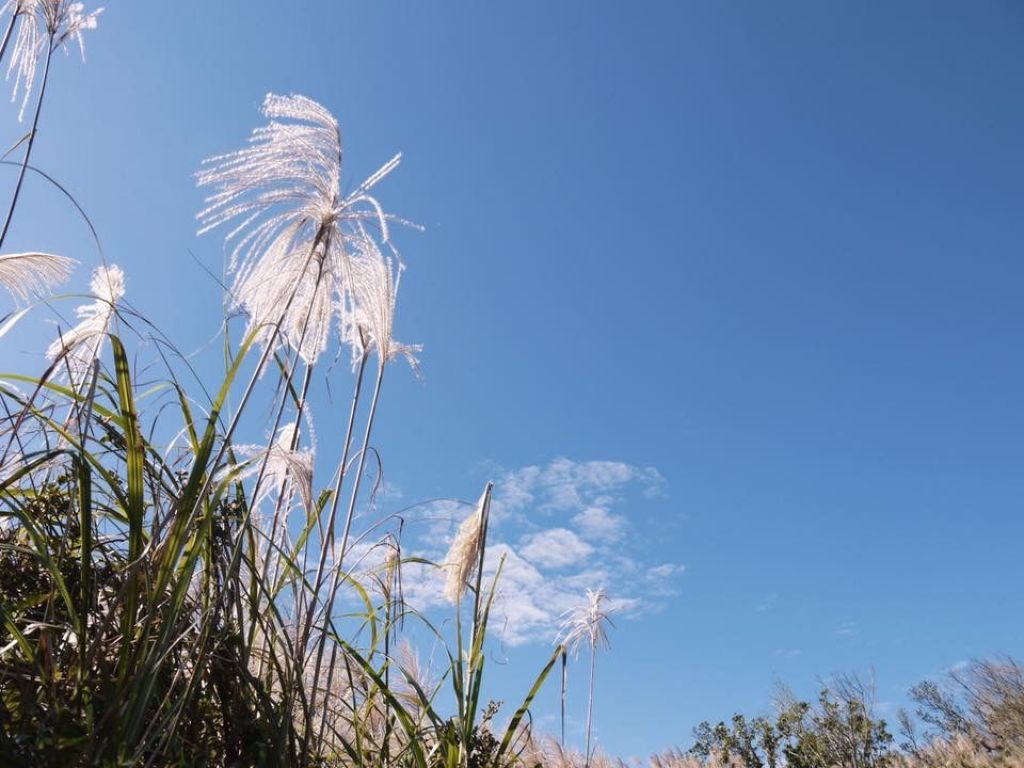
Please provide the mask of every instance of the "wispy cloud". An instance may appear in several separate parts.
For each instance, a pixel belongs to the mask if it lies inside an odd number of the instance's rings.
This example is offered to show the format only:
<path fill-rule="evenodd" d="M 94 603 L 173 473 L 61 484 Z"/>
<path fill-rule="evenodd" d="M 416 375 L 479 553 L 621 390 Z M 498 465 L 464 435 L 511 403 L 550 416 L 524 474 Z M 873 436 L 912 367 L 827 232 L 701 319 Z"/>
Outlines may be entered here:
<path fill-rule="evenodd" d="M 492 575 L 502 560 L 503 564 L 491 626 L 510 646 L 533 642 L 550 643 L 556 637 L 562 614 L 580 602 L 586 588 L 605 588 L 617 616 L 625 620 L 657 609 L 676 593 L 684 567 L 678 563 L 650 559 L 648 542 L 641 541 L 629 517 L 641 514 L 649 499 L 665 494 L 665 481 L 656 469 L 609 461 L 575 461 L 560 457 L 545 465 L 534 465 L 512 470 L 490 467 L 496 478 L 485 570 Z M 429 521 L 418 543 L 426 557 L 438 559 L 468 507 L 447 503 L 432 506 L 426 516 Z M 426 566 L 406 574 L 406 596 L 417 608 L 425 609 L 442 604 L 440 578 Z"/>
<path fill-rule="evenodd" d="M 775 592 L 767 596 L 756 605 L 754 611 L 760 613 L 767 612 L 773 609 L 779 598 L 779 594 Z"/>
<path fill-rule="evenodd" d="M 793 648 L 779 648 L 773 651 L 774 656 L 787 659 L 793 659 L 802 656 L 802 650 Z"/>
<path fill-rule="evenodd" d="M 632 484 L 638 485 L 645 497 L 651 498 L 662 493 L 666 481 L 654 467 L 643 468 L 615 461 L 590 461 L 578 462 L 565 458 L 558 458 L 543 466 L 534 465 L 506 472 L 498 486 L 498 499 L 508 510 L 517 511 L 527 507 L 544 512 L 553 512 L 571 510 L 581 512 L 591 506 L 588 502 L 592 501 L 603 508 L 615 498 L 612 493 Z"/>
<path fill-rule="evenodd" d="M 833 635 L 837 638 L 844 639 L 853 637 L 859 633 L 859 626 L 857 621 L 844 621 L 834 630 Z"/>

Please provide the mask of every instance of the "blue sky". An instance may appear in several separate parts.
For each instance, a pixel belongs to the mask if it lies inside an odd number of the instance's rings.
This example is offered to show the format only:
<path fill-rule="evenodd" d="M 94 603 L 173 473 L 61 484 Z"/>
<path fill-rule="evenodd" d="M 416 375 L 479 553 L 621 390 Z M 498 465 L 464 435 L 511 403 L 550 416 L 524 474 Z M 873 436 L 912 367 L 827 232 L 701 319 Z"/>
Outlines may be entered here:
<path fill-rule="evenodd" d="M 1024 490 L 1024 264 L 1024 101 L 1024 7 L 1018 2 L 870 2 L 430 3 L 231 0 L 154 3 L 108 1 L 83 63 L 74 55 L 57 61 L 34 159 L 73 190 L 96 224 L 108 259 L 125 267 L 129 299 L 185 348 L 200 349 L 218 330 L 222 261 L 221 239 L 194 236 L 201 197 L 191 178 L 201 158 L 238 147 L 256 124 L 264 92 L 302 92 L 329 107 L 343 123 L 349 187 L 400 150 L 404 163 L 378 190 L 387 208 L 426 226 L 400 235 L 405 261 L 398 338 L 425 344 L 423 383 L 399 368 L 389 377 L 377 437 L 391 491 L 379 504 L 385 512 L 435 496 L 475 499 L 487 478 L 497 480 L 500 515 L 495 540 L 522 561 L 508 583 L 508 633 L 491 669 L 494 696 L 510 702 L 546 656 L 554 609 L 593 580 L 625 602 L 599 667 L 595 718 L 600 746 L 620 755 L 640 755 L 688 740 L 696 722 L 765 709 L 777 679 L 808 696 L 831 672 L 876 670 L 879 700 L 891 709 L 912 684 L 968 657 L 1024 652 L 1024 597 L 1018 572 Z M 82 224 L 52 190 L 30 182 L 8 246 L 65 253 L 79 259 L 78 291 L 97 258 Z M 25 370 L 48 327 L 39 323 L 0 347 L 3 369 Z M 555 730 L 555 686 L 539 701 L 539 721 Z M 579 684 L 570 701 L 577 741 L 586 700 Z M 8 145 L 23 133 L 12 107 L 2 113 Z M 330 430 L 320 427 L 320 447 L 330 449 Z"/>

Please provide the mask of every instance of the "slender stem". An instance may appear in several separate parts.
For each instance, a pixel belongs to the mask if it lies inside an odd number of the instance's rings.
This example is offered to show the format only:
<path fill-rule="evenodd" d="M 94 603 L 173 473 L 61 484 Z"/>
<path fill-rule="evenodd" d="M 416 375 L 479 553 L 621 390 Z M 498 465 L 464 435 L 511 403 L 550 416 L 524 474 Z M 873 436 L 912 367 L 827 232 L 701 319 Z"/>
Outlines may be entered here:
<path fill-rule="evenodd" d="M 322 588 L 328 553 L 333 563 L 337 568 L 335 536 L 335 529 L 341 491 L 346 473 L 352 441 L 359 400 L 361 395 L 368 355 L 364 353 L 361 357 L 358 369 L 346 431 L 341 460 L 336 475 L 325 538 L 327 543 L 327 548 L 322 543 L 312 593 L 314 601 Z M 315 605 L 311 605 L 306 617 L 300 637 L 300 647 L 304 649 L 311 632 Z"/>
<path fill-rule="evenodd" d="M 301 331 L 290 363 L 285 374 L 280 401 L 277 407 L 271 434 L 271 442 L 279 429 L 294 375 L 298 365 L 302 347 L 307 334 L 313 310 L 313 302 L 305 315 Z M 297 408 L 295 431 L 288 449 L 295 450 L 299 439 L 302 416 L 314 366 L 307 364 Z M 269 557 L 273 544 L 285 497 L 288 492 L 288 475 L 286 474 L 279 491 L 267 551 Z M 264 454 L 257 478 L 251 493 L 254 503 L 258 498 L 259 489 L 265 477 L 273 445 Z M 319 289 L 324 273 L 324 265 L 330 245 L 330 232 L 324 238 L 324 258 L 319 262 L 316 282 L 313 291 L 314 297 Z M 241 562 L 232 559 L 233 567 Z M 257 676 L 262 673 L 262 662 Z M 315 242 L 312 253 L 316 252 Z M 296 290 L 299 284 L 297 280 Z"/>
<path fill-rule="evenodd" d="M 489 520 L 490 502 L 494 482 L 488 482 L 482 498 L 479 511 L 480 519 L 480 543 L 478 559 L 475 577 L 475 583 L 473 607 L 473 620 L 471 628 L 471 655 L 475 656 L 478 638 L 478 632 L 482 630 L 480 626 L 483 576 Z"/>
<path fill-rule="evenodd" d="M 336 475 L 325 538 L 328 547 L 321 546 L 321 550 L 314 582 L 313 595 L 318 594 L 322 585 L 328 553 L 334 563 L 336 555 L 335 529 L 341 491 L 347 469 L 359 399 L 360 399 L 368 356 L 364 353 L 359 363 L 346 431 L 341 460 Z M 303 633 L 303 637 L 306 641 L 311 631 L 312 614 L 308 614 Z"/>
<path fill-rule="evenodd" d="M 267 547 L 266 560 L 268 563 L 277 535 L 277 531 L 281 522 L 286 500 L 290 494 L 289 488 L 290 474 L 286 474 L 278 493 L 276 501 L 270 530 L 267 539 Z M 289 443 L 288 450 L 292 452 L 296 451 L 299 445 L 301 420 L 312 376 L 313 366 L 307 365 L 305 370 L 296 413 L 296 427 Z M 281 410 L 275 423 L 274 434 L 279 427 L 280 414 L 284 404 L 283 397 L 290 385 L 290 375 L 285 386 L 285 392 L 282 396 Z M 276 584 L 279 573 L 280 559 L 274 564 L 274 573 L 270 583 Z M 264 461 L 269 458 L 269 452 Z M 287 532 L 287 526 L 283 531 Z"/>
<path fill-rule="evenodd" d="M 303 324 L 291 363 L 286 372 L 281 395 L 281 400 L 277 408 L 271 434 L 271 442 L 279 428 L 287 398 L 305 339 L 312 314 L 313 306 L 312 301 L 309 310 L 304 317 Z M 311 376 L 311 366 L 307 366 L 297 411 L 296 428 L 291 447 L 293 451 L 298 441 L 301 415 L 304 407 L 305 396 L 307 392 Z M 258 496 L 259 490 L 266 473 L 266 469 L 269 463 L 270 449 L 263 458 L 259 472 L 251 494 L 254 501 Z M 321 261 L 318 268 L 317 278 L 313 291 L 314 297 L 319 289 L 324 273 L 324 261 Z M 325 260 L 330 238 L 328 234 L 325 244 Z M 277 519 L 277 512 L 275 512 L 275 523 Z"/>
<path fill-rule="evenodd" d="M 560 720 L 561 730 L 561 747 L 564 752 L 565 746 L 565 710 L 567 686 L 567 654 L 563 648 L 562 657 L 561 695 L 560 699 L 561 707 L 561 716 Z"/>
<path fill-rule="evenodd" d="M 331 600 L 333 599 L 341 563 L 345 555 L 351 530 L 354 512 L 365 466 L 367 453 L 381 392 L 384 374 L 384 362 L 381 361 L 377 375 L 361 449 L 358 467 L 349 501 L 343 533 L 341 548 L 333 575 L 332 591 L 328 594 Z"/>
<path fill-rule="evenodd" d="M 42 106 L 48 82 L 48 78 L 54 49 L 54 38 L 51 32 L 48 42 L 47 52 L 41 86 L 37 101 L 31 130 L 23 161 L 20 169 L 18 179 L 0 236 L 0 250 L 3 247 L 20 194 L 23 183 L 28 167 L 38 128 Z"/>
<path fill-rule="evenodd" d="M 333 603 L 338 589 L 342 563 L 345 556 L 351 529 L 354 512 L 364 470 L 369 441 L 371 435 L 382 386 L 385 366 L 382 359 L 378 371 L 362 443 L 357 471 L 349 501 L 343 534 L 341 547 L 336 560 L 332 565 L 332 579 L 325 606 L 325 629 L 321 634 L 318 643 L 316 661 L 314 667 L 314 680 L 319 677 L 327 637 L 326 626 L 331 619 L 333 611 Z M 333 644 L 328 670 L 327 684 L 325 688 L 328 692 L 332 683 L 337 654 L 337 644 Z"/>
<path fill-rule="evenodd" d="M 588 704 L 588 710 L 586 728 L 586 749 L 585 768 L 589 768 L 589 764 L 591 755 L 591 731 L 593 707 L 596 658 L 596 644 L 592 644 Z"/>
<path fill-rule="evenodd" d="M 9 44 L 13 29 L 16 23 L 18 18 L 22 13 L 19 9 L 15 9 L 12 13 L 11 17 L 3 35 L 2 42 L 0 42 L 0 64 L 2 62 Z"/>
<path fill-rule="evenodd" d="M 271 558 L 274 551 L 277 532 L 281 519 L 285 500 L 290 494 L 289 484 L 290 476 L 286 473 L 278 493 L 270 531 L 267 537 L 265 554 L 262 561 L 267 572 L 272 569 L 272 576 L 267 582 L 271 587 L 271 595 L 276 595 L 276 584 L 280 570 L 280 556 L 271 564 Z M 255 503 L 259 485 L 263 478 L 273 445 L 273 437 L 278 431 L 293 370 L 297 364 L 298 350 L 290 366 L 282 394 L 282 398 L 271 433 L 271 443 L 264 457 L 259 476 L 251 497 Z M 289 451 L 296 451 L 299 442 L 301 417 L 314 366 L 307 366 L 304 373 L 303 382 L 296 419 L 296 427 L 289 445 Z M 256 674 L 257 678 L 261 677 L 263 672 L 265 657 L 261 656 Z M 257 540 L 253 563 L 259 565 L 259 542 Z M 251 626 L 249 636 L 253 639 L 259 623 L 254 621 Z"/>

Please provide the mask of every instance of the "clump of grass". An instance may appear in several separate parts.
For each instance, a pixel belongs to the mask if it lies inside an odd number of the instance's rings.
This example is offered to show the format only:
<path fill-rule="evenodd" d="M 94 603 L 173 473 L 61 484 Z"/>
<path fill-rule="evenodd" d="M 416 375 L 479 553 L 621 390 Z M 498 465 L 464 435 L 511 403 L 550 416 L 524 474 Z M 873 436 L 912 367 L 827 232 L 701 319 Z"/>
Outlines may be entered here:
<path fill-rule="evenodd" d="M 413 768 L 495 768 L 515 763 L 526 741 L 528 708 L 563 649 L 557 648 L 500 734 L 492 726 L 498 707 L 482 703 L 486 633 L 497 580 L 482 577 L 491 486 L 487 487 L 471 518 L 472 541 L 456 541 L 460 564 L 439 563 L 435 578 L 456 577 L 454 633 L 448 635 L 401 600 L 402 547 L 399 520 L 382 518 L 368 532 L 387 553 L 380 568 L 366 572 L 354 556 L 353 520 L 372 497 L 373 431 L 388 363 L 401 356 L 415 365 L 420 348 L 392 338 L 402 265 L 389 228 L 404 221 L 386 213 L 370 191 L 399 164 L 399 155 L 343 196 L 340 128 L 328 109 L 306 97 L 269 95 L 262 108 L 268 123 L 254 132 L 248 147 L 208 160 L 197 180 L 212 192 L 199 216 L 203 231 L 231 224 L 229 312 L 243 311 L 247 325 L 237 345 L 228 340 L 224 378 L 208 389 L 170 342 L 124 301 L 125 276 L 118 266 L 103 264 L 93 272 L 91 301 L 77 308 L 78 324 L 59 333 L 48 349 L 49 365 L 41 375 L 0 374 L 0 764 L 145 765 L 409 766 Z M 96 22 L 77 2 L 9 2 L 7 39 L 17 34 L 12 64 L 24 89 L 32 86 L 36 56 L 46 57 L 34 119 L 37 126 L 52 53 Z M 314 372 L 325 351 L 350 349 L 352 398 L 347 413 L 327 416 L 343 423 L 330 479 L 317 483 L 308 398 Z M 19 300 L 50 289 L 68 275 L 70 260 L 44 254 L 0 256 L 0 280 Z M 445 647 L 448 665 L 436 679 L 424 676 L 400 635 L 410 619 Z M 238 437 L 258 412 L 269 413 L 266 444 L 241 443 Z M 35 133 L 33 126 L 4 231 L 13 215 Z M 444 685 L 451 685 L 452 715 L 439 709 Z"/>

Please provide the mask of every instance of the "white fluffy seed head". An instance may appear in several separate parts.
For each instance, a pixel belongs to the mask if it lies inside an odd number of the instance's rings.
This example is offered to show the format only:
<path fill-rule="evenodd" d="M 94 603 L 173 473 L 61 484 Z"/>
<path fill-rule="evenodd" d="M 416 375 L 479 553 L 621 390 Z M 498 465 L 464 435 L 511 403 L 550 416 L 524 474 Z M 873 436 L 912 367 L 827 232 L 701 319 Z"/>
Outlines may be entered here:
<path fill-rule="evenodd" d="M 347 329 L 343 326 L 343 336 L 347 336 L 352 347 L 354 360 L 366 352 L 375 352 L 381 366 L 400 356 L 404 356 L 415 370 L 419 369 L 417 356 L 423 346 L 403 344 L 392 338 L 398 290 L 404 266 L 395 258 L 384 256 L 375 241 L 365 233 L 353 241 L 354 249 L 348 264 L 350 272 L 349 286 L 351 299 L 350 312 L 345 315 L 350 324 Z"/>
<path fill-rule="evenodd" d="M 606 626 L 611 624 L 610 616 L 614 609 L 607 605 L 607 595 L 602 587 L 596 590 L 586 589 L 586 600 L 577 606 L 564 612 L 559 635 L 559 642 L 564 643 L 574 654 L 578 654 L 580 646 L 586 642 L 594 652 L 599 646 L 609 647 Z"/>
<path fill-rule="evenodd" d="M 339 124 L 327 109 L 305 96 L 268 94 L 261 110 L 269 122 L 254 131 L 246 148 L 208 159 L 197 176 L 197 185 L 214 189 L 198 216 L 201 234 L 221 225 L 232 225 L 225 238 L 231 245 L 227 268 L 234 277 L 231 305 L 249 314 L 250 330 L 259 329 L 261 343 L 275 339 L 297 350 L 307 363 L 313 363 L 326 347 L 335 316 L 346 329 L 354 295 L 348 283 L 350 251 L 363 250 L 368 224 L 380 229 L 380 239 L 387 243 L 389 217 L 369 191 L 399 164 L 397 155 L 347 195 L 341 195 L 342 145 Z"/>
<path fill-rule="evenodd" d="M 78 388 L 84 383 L 95 362 L 101 355 L 109 325 L 116 312 L 117 302 L 123 297 L 125 290 L 125 275 L 117 265 L 102 265 L 94 270 L 90 285 L 94 301 L 77 307 L 75 312 L 80 321 L 74 328 L 60 336 L 47 348 L 47 356 L 51 359 L 65 356 L 62 370 L 66 372 L 73 387 Z"/>
<path fill-rule="evenodd" d="M 0 255 L 0 282 L 12 295 L 15 299 L 28 300 L 31 295 L 48 292 L 68 278 L 76 262 L 69 258 L 53 254 L 29 252 Z"/>
<path fill-rule="evenodd" d="M 461 524 L 451 544 L 443 564 L 446 574 L 444 597 L 453 604 L 457 604 L 465 593 L 471 579 L 479 564 L 488 519 L 492 486 L 489 483 L 473 511 Z"/>
<path fill-rule="evenodd" d="M 310 449 L 300 449 L 297 444 L 298 425 L 294 421 L 279 428 L 275 437 L 266 446 L 252 445 L 236 446 L 235 451 L 238 455 L 250 458 L 245 467 L 232 476 L 238 481 L 259 473 L 263 468 L 263 478 L 258 495 L 252 502 L 253 507 L 257 507 L 273 493 L 280 493 L 286 482 L 290 483 L 290 495 L 297 495 L 304 509 L 308 512 L 313 508 L 313 482 L 314 452 Z M 290 498 L 286 500 L 289 505 L 294 501 Z"/>
<path fill-rule="evenodd" d="M 16 102 L 20 91 L 23 95 L 18 121 L 23 119 L 35 81 L 39 62 L 58 47 L 66 47 L 71 40 L 77 42 L 83 61 L 85 57 L 83 31 L 96 28 L 103 7 L 87 13 L 83 3 L 66 0 L 8 0 L 0 10 L 0 16 L 12 13 L 18 26 L 7 74 L 8 79 L 16 77 L 11 100 Z"/>

